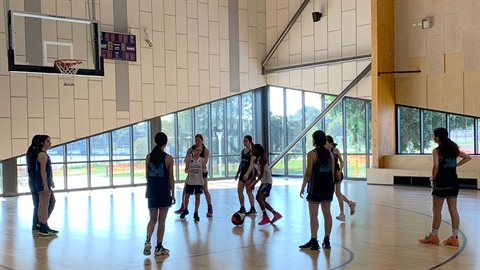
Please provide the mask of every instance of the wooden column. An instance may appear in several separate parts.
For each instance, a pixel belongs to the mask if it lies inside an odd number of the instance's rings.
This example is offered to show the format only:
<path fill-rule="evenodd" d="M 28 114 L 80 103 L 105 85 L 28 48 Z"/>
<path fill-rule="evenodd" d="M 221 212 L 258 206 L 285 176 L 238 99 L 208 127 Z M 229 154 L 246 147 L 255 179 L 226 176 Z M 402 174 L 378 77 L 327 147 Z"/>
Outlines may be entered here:
<path fill-rule="evenodd" d="M 372 31 L 371 35 L 372 39 L 372 77 L 372 155 L 373 161 L 371 165 L 374 168 L 383 168 L 384 164 L 383 157 L 386 155 L 395 154 L 395 132 L 396 128 L 395 121 L 395 104 L 394 81 L 394 76 L 390 74 L 378 76 L 379 71 L 394 71 L 394 0 L 372 0 L 372 10 L 371 14 L 372 22 Z"/>

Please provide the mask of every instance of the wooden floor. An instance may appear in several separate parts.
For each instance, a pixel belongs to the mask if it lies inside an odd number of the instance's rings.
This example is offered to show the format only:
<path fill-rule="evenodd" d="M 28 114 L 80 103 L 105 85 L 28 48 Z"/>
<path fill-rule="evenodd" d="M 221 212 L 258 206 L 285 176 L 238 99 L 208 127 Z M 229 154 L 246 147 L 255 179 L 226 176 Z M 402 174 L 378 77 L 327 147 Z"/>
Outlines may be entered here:
<path fill-rule="evenodd" d="M 475 190 L 462 190 L 460 194 L 459 209 L 461 220 L 460 247 L 425 245 L 417 242 L 418 238 L 428 233 L 431 225 L 431 199 L 429 188 L 396 187 L 367 185 L 363 182 L 344 181 L 343 188 L 345 195 L 357 202 L 357 213 L 353 216 L 348 215 L 345 223 L 334 220 L 331 238 L 332 250 L 300 252 L 298 246 L 310 240 L 307 203 L 298 196 L 301 179 L 275 178 L 270 203 L 285 216 L 274 225 L 258 225 L 261 215 L 247 219 L 242 227 L 236 227 L 231 224 L 230 215 L 239 208 L 234 181 L 218 181 L 209 183 L 213 200 L 214 216 L 211 220 L 205 218 L 206 207 L 204 197 L 200 208 L 201 220 L 194 223 L 192 215 L 187 216 L 186 222 L 169 210 L 164 246 L 172 251 L 169 256 L 146 256 L 142 254 L 148 214 L 143 187 L 87 192 L 56 193 L 57 203 L 55 210 L 49 221 L 51 227 L 60 231 L 56 238 L 35 237 L 31 231 L 32 197 L 0 198 L 1 223 L 0 242 L 0 269 L 480 269 L 480 236 L 479 232 L 480 216 L 480 192 Z M 444 207 L 442 224 L 440 230 L 441 240 L 450 234 L 448 210 Z M 338 215 L 338 202 L 332 203 L 332 215 Z M 182 184 L 177 185 L 177 199 Z M 323 237 L 323 225 L 318 236 Z"/>

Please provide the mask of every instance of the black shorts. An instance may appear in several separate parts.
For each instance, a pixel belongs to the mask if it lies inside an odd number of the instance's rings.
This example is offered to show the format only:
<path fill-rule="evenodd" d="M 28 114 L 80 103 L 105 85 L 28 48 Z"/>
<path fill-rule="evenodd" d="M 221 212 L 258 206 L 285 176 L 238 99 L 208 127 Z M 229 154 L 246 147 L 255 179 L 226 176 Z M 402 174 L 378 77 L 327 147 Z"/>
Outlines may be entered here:
<path fill-rule="evenodd" d="M 246 182 L 253 179 L 253 170 L 249 175 L 248 179 L 246 180 L 243 179 L 244 175 L 247 173 L 245 172 L 240 172 L 239 180 L 243 182 L 243 183 L 247 183 Z"/>
<path fill-rule="evenodd" d="M 150 209 L 167 208 L 171 207 L 172 203 L 172 198 L 170 197 L 164 197 L 166 198 L 156 199 L 148 199 L 148 208 Z"/>
<path fill-rule="evenodd" d="M 449 188 L 445 189 L 433 189 L 431 195 L 435 197 L 444 199 L 447 198 L 455 198 L 458 196 L 459 192 L 459 188 Z"/>
<path fill-rule="evenodd" d="M 207 178 L 208 176 L 208 172 L 204 172 L 206 173 L 203 173 L 203 178 Z"/>
<path fill-rule="evenodd" d="M 44 187 L 42 179 L 40 178 L 38 179 L 37 177 L 36 182 L 36 188 L 39 194 L 40 193 L 42 192 L 45 191 L 45 187 Z M 47 186 L 46 189 L 51 190 L 51 185 L 50 181 L 47 181 L 48 188 Z"/>
<path fill-rule="evenodd" d="M 259 188 L 258 191 L 258 192 L 262 192 L 264 197 L 265 198 L 269 197 L 272 186 L 272 184 L 268 183 L 262 183 Z"/>
<path fill-rule="evenodd" d="M 194 195 L 203 194 L 203 185 L 191 185 L 187 184 L 185 188 L 185 193 L 190 195 Z"/>
<path fill-rule="evenodd" d="M 327 193 L 325 192 L 324 194 L 316 195 L 309 193 L 308 193 L 306 198 L 308 202 L 316 204 L 318 204 L 322 202 L 331 202 L 333 199 L 333 192 L 329 193 Z"/>

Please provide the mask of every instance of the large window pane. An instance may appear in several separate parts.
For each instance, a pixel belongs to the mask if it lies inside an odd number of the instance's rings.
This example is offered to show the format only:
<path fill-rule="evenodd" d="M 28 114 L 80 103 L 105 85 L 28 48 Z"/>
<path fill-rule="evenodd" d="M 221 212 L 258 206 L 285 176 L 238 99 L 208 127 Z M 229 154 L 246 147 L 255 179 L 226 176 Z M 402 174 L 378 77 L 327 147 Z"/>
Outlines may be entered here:
<path fill-rule="evenodd" d="M 106 161 L 108 162 L 93 162 L 90 164 L 91 176 L 91 187 L 105 187 L 110 186 L 110 162 Z"/>
<path fill-rule="evenodd" d="M 124 128 L 112 131 L 112 138 L 113 160 L 124 160 L 131 159 L 131 131 L 130 127 L 126 127 Z"/>
<path fill-rule="evenodd" d="M 303 162 L 304 156 L 302 155 L 289 155 L 291 154 L 287 155 L 288 165 L 288 175 L 303 175 L 304 172 L 303 167 Z"/>
<path fill-rule="evenodd" d="M 241 120 L 242 126 L 242 134 L 243 136 L 248 135 L 252 135 L 250 136 L 254 137 L 253 120 L 253 96 L 252 92 L 249 92 L 242 94 L 242 122 Z M 253 138 L 254 140 L 255 142 L 255 138 Z"/>
<path fill-rule="evenodd" d="M 82 162 L 87 161 L 87 141 L 88 140 L 84 139 L 67 144 L 67 161 L 70 162 Z"/>
<path fill-rule="evenodd" d="M 202 135 L 204 139 L 204 144 L 208 147 L 206 148 L 210 147 L 210 133 L 209 122 L 210 118 L 209 111 L 209 105 L 204 105 L 195 108 L 195 134 L 200 134 Z"/>
<path fill-rule="evenodd" d="M 139 161 L 134 161 L 134 184 L 137 184 L 146 183 L 146 173 L 145 160 L 137 160 Z"/>
<path fill-rule="evenodd" d="M 174 162 L 174 168 L 179 167 L 179 172 L 178 179 L 175 179 L 181 181 L 186 180 L 187 176 L 187 173 L 185 172 L 184 157 L 180 157 L 182 158 L 175 159 Z M 182 166 L 177 166 L 178 163 L 182 164 L 180 165 Z"/>
<path fill-rule="evenodd" d="M 366 153 L 366 115 L 365 102 L 361 100 L 347 98 L 345 101 L 346 115 L 346 128 L 347 153 Z M 339 149 L 342 150 L 342 148 Z"/>
<path fill-rule="evenodd" d="M 338 102 L 325 116 L 325 130 L 324 130 L 326 134 L 332 136 L 334 140 L 337 144 L 337 148 L 341 150 L 343 149 L 343 144 L 344 140 L 343 135 L 343 125 L 342 106 L 342 102 Z M 332 103 L 332 101 L 337 97 L 333 96 L 325 96 L 325 107 Z"/>
<path fill-rule="evenodd" d="M 423 133 L 424 149 L 423 153 L 428 154 L 432 153 L 433 149 L 437 146 L 433 140 L 433 130 L 439 127 L 443 127 L 446 128 L 446 114 L 438 112 L 430 111 L 424 111 L 423 116 L 423 129 L 424 127 Z"/>
<path fill-rule="evenodd" d="M 113 184 L 114 186 L 123 185 L 130 185 L 132 181 L 131 180 L 131 174 L 130 161 L 125 161 L 121 162 L 113 162 Z"/>
<path fill-rule="evenodd" d="M 164 132 L 167 136 L 168 140 L 167 144 L 165 148 L 165 152 L 175 157 L 177 156 L 176 149 L 176 136 L 175 129 L 176 121 L 175 123 L 176 118 L 176 114 L 169 114 L 171 115 L 162 116 L 161 119 L 161 131 Z M 150 149 L 147 151 L 149 152 L 152 150 Z M 149 147 L 153 149 L 153 146 Z"/>
<path fill-rule="evenodd" d="M 211 165 L 212 169 L 210 173 L 209 171 L 209 177 L 215 177 L 222 178 L 226 177 L 226 170 L 225 157 L 221 156 L 223 157 L 212 157 L 211 160 Z"/>
<path fill-rule="evenodd" d="M 480 119 L 477 119 L 477 131 L 476 135 L 477 133 L 476 139 L 477 137 L 477 149 L 476 147 L 477 151 L 476 154 L 480 154 Z"/>
<path fill-rule="evenodd" d="M 399 149 L 399 153 L 405 153 L 409 154 L 414 153 L 420 153 L 420 134 L 421 130 L 420 125 L 420 110 L 416 108 L 399 107 L 398 113 L 399 113 Z"/>
<path fill-rule="evenodd" d="M 234 177 L 236 174 L 237 173 L 240 161 L 240 152 L 238 156 L 228 156 L 228 177 Z"/>
<path fill-rule="evenodd" d="M 346 177 L 351 178 L 366 178 L 366 156 L 364 155 L 356 155 L 348 154 L 346 160 L 346 165 L 347 173 Z"/>
<path fill-rule="evenodd" d="M 461 151 L 463 151 L 468 154 L 474 154 L 475 137 L 474 136 L 474 118 L 456 115 L 449 115 L 449 135 L 450 139 L 457 143 Z"/>
<path fill-rule="evenodd" d="M 52 164 L 52 169 L 53 179 L 55 186 L 55 190 L 65 190 L 65 165 L 63 164 Z"/>
<path fill-rule="evenodd" d="M 0 161 L 0 195 L 3 195 L 3 165 Z"/>
<path fill-rule="evenodd" d="M 226 117 L 227 133 L 227 153 L 231 155 L 236 154 L 240 155 L 240 152 L 243 148 L 243 143 L 241 143 L 243 139 L 243 134 L 241 140 L 239 135 L 240 131 L 239 96 L 235 96 L 227 99 L 227 113 Z"/>
<path fill-rule="evenodd" d="M 279 162 L 275 164 L 275 165 L 271 170 L 272 174 L 283 175 L 285 175 L 285 157 L 283 157 Z M 272 164 L 274 160 L 279 156 L 277 155 L 270 155 L 270 160 L 269 164 Z"/>
<path fill-rule="evenodd" d="M 287 136 L 286 145 L 290 145 L 303 129 L 302 122 L 303 124 L 302 99 L 302 93 L 301 91 L 286 89 L 286 100 L 289 100 L 286 104 L 286 113 L 287 115 L 286 120 L 286 124 Z M 302 140 L 297 144 L 289 151 L 295 153 L 302 153 Z"/>
<path fill-rule="evenodd" d="M 109 160 L 110 158 L 110 146 L 109 133 L 103 133 L 105 134 L 98 135 L 90 138 L 90 160 L 92 161 Z"/>
<path fill-rule="evenodd" d="M 315 93 L 305 92 L 305 104 L 304 108 L 305 116 L 305 127 L 308 127 L 320 114 L 323 111 L 322 106 L 322 95 Z M 313 147 L 311 142 L 312 134 L 317 130 L 323 130 L 323 122 L 319 121 L 306 135 L 303 140 L 305 147 L 305 152 L 310 151 Z"/>
<path fill-rule="evenodd" d="M 282 88 L 274 87 L 269 87 L 269 113 L 270 127 L 269 134 L 269 145 L 270 153 L 279 153 L 283 151 L 285 147 L 284 143 L 285 139 L 284 132 L 285 134 L 284 109 L 284 92 Z"/>
<path fill-rule="evenodd" d="M 212 143 L 209 148 L 211 155 L 222 155 L 226 154 L 224 147 L 225 143 L 225 139 L 224 116 L 224 102 L 222 101 L 212 102 L 211 108 L 212 126 Z"/>
<path fill-rule="evenodd" d="M 372 113 L 371 102 L 367 102 L 367 110 L 368 132 L 368 153 L 371 154 L 372 152 Z M 371 164 L 370 162 L 369 164 Z"/>
<path fill-rule="evenodd" d="M 30 192 L 28 180 L 28 172 L 26 164 L 21 166 L 17 166 L 17 189 L 18 193 L 26 193 Z"/>
<path fill-rule="evenodd" d="M 149 122 L 143 122 L 133 126 L 133 132 L 134 154 L 134 159 L 145 159 L 146 156 L 149 152 L 149 138 L 150 130 L 149 126 Z"/>
<path fill-rule="evenodd" d="M 65 146 L 63 145 L 55 147 L 49 149 L 48 152 L 47 152 L 50 157 L 52 163 L 61 163 L 65 162 L 64 153 Z"/>
<path fill-rule="evenodd" d="M 71 164 L 67 164 L 67 185 L 68 189 L 72 189 L 87 188 L 88 186 L 87 165 L 87 163 L 69 163 Z"/>
<path fill-rule="evenodd" d="M 193 124 L 192 119 L 192 110 L 186 110 L 178 113 L 178 150 L 177 157 L 180 157 L 182 163 L 188 149 L 193 145 L 194 141 L 194 137 L 192 125 Z"/>

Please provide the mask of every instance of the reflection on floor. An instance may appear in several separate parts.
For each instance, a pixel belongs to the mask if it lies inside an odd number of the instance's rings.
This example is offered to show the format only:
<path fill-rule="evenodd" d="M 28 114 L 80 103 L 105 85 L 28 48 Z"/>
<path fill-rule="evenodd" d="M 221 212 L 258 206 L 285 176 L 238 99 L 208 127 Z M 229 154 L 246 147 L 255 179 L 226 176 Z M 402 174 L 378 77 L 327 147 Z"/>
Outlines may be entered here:
<path fill-rule="evenodd" d="M 13 198 L 0 198 L 1 224 L 0 269 L 234 269 L 435 269 L 480 269 L 480 236 L 478 232 L 480 191 L 462 189 L 459 200 L 459 210 L 461 218 L 460 248 L 419 244 L 416 239 L 428 233 L 431 225 L 431 203 L 430 190 L 426 188 L 379 186 L 368 185 L 364 182 L 344 181 L 342 188 L 345 195 L 358 203 L 356 213 L 353 217 L 346 211 L 346 223 L 334 219 L 331 237 L 332 250 L 299 252 L 298 246 L 309 240 L 310 235 L 307 203 L 298 196 L 301 179 L 275 178 L 271 196 L 268 200 L 276 210 L 284 215 L 275 225 L 258 225 L 262 215 L 256 202 L 258 216 L 247 217 L 243 226 L 233 226 L 229 218 L 239 208 L 235 181 L 209 181 L 213 201 L 214 217 L 210 219 L 204 217 L 207 209 L 203 196 L 200 208 L 200 222 L 194 222 L 192 213 L 183 221 L 172 211 L 178 209 L 178 203 L 168 214 L 164 245 L 171 250 L 170 256 L 144 256 L 142 252 L 148 215 L 147 203 L 144 197 L 144 187 L 64 193 L 56 193 L 57 205 L 49 222 L 51 227 L 60 231 L 58 237 L 48 238 L 31 235 L 32 204 L 29 195 Z M 450 232 L 450 218 L 445 204 L 440 232 L 441 238 L 446 238 Z M 332 202 L 332 213 L 334 217 L 339 214 L 338 200 Z M 323 237 L 323 219 L 320 214 L 319 238 Z M 176 197 L 180 198 L 182 184 L 178 184 Z M 191 200 L 190 211 L 195 203 Z"/>

